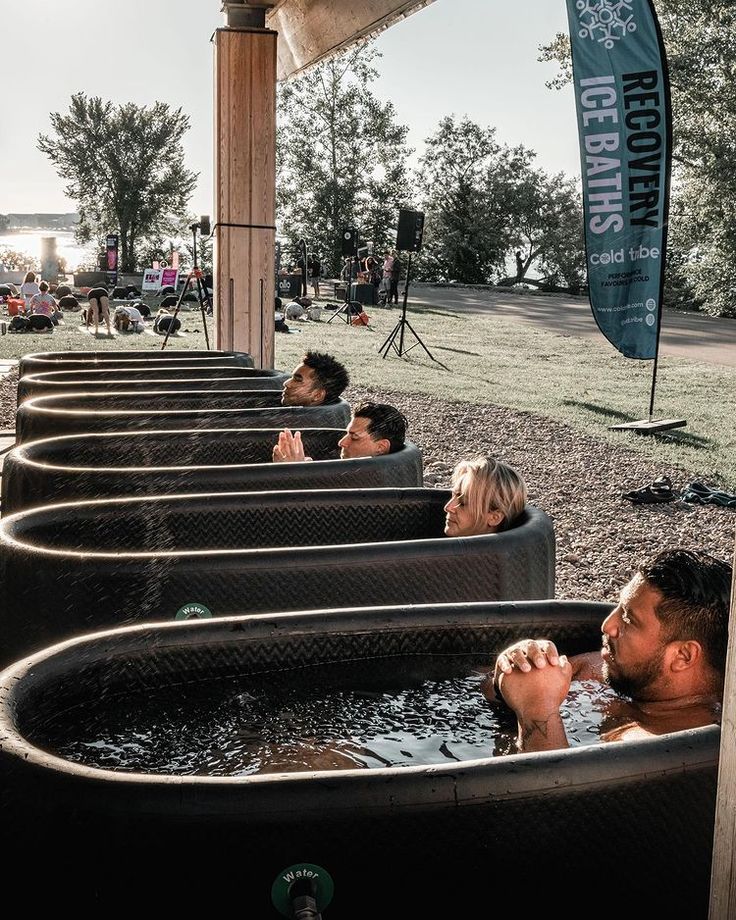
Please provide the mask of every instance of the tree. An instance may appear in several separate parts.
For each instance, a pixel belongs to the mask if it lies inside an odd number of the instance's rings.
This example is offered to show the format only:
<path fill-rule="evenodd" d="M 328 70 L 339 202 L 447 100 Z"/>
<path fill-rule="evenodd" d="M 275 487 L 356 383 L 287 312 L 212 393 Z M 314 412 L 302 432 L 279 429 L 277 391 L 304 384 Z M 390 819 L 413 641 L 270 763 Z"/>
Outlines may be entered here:
<path fill-rule="evenodd" d="M 457 121 L 454 116 L 446 116 L 441 120 L 435 133 L 426 139 L 426 149 L 420 160 L 417 179 L 422 184 L 425 215 L 425 234 L 422 253 L 417 262 L 417 277 L 431 279 L 442 276 L 466 283 L 486 282 L 494 271 L 502 271 L 508 247 L 511 203 L 510 186 L 516 173 L 531 162 L 534 154 L 522 147 L 511 149 L 497 143 L 495 128 L 483 128 L 467 118 Z"/>
<path fill-rule="evenodd" d="M 733 143 L 736 127 L 736 12 L 732 0 L 655 0 L 668 58 L 673 112 L 673 175 L 666 299 L 685 305 L 704 305 L 709 311 L 722 314 L 736 313 L 736 148 Z M 542 48 L 540 60 L 555 60 L 561 65 L 561 72 L 550 85 L 559 87 L 571 79 L 569 39 L 560 33 L 550 44 Z"/>
<path fill-rule="evenodd" d="M 197 175 L 185 169 L 182 138 L 189 126 L 189 118 L 179 109 L 173 110 L 167 103 L 155 102 L 150 108 L 129 103 L 117 106 L 100 98 L 80 94 L 73 95 L 68 114 L 50 113 L 54 135 L 38 137 L 38 149 L 49 157 L 60 177 L 67 182 L 66 194 L 77 203 L 80 219 L 76 237 L 84 242 L 94 239 L 100 243 L 108 232 L 119 233 L 122 271 L 134 271 L 137 266 L 137 250 L 149 236 L 171 235 L 186 214 L 187 203 L 196 185 Z"/>
<path fill-rule="evenodd" d="M 363 44 L 316 67 L 299 77 L 278 86 L 277 174 L 277 211 L 279 232 L 294 241 L 304 238 L 321 258 L 325 268 L 336 275 L 342 262 L 340 232 L 347 226 L 358 226 L 362 240 L 373 241 L 376 251 L 393 245 L 392 232 L 396 228 L 398 208 L 409 196 L 406 162 L 410 152 L 405 143 L 407 128 L 396 123 L 393 104 L 381 101 L 369 88 L 378 75 L 373 63 L 380 54 L 369 44 Z"/>
<path fill-rule="evenodd" d="M 6 267 L 7 271 L 20 271 L 37 270 L 40 266 L 39 260 L 34 256 L 18 251 L 6 246 L 0 246 L 0 260 Z"/>
<path fill-rule="evenodd" d="M 180 273 L 182 277 L 193 266 L 193 239 L 191 227 L 200 218 L 190 213 L 171 235 L 149 236 L 140 250 L 140 254 L 145 264 L 150 265 L 155 261 L 165 261 L 171 266 L 176 251 L 179 256 Z M 197 260 L 198 266 L 204 274 L 213 272 L 213 241 L 212 236 L 205 236 L 197 232 Z"/>
<path fill-rule="evenodd" d="M 574 291 L 579 289 L 586 273 L 583 225 L 582 202 L 576 181 L 560 173 L 551 176 L 543 170 L 524 167 L 518 173 L 511 206 L 511 243 L 522 253 L 521 274 L 505 280 L 510 282 L 523 280 L 533 263 L 543 275 L 543 285 L 563 285 Z"/>
<path fill-rule="evenodd" d="M 426 231 L 424 249 L 417 263 L 417 276 L 432 280 L 441 276 L 467 283 L 483 283 L 499 276 L 501 283 L 513 283 L 519 276 L 505 277 L 507 261 L 513 251 L 522 251 L 520 281 L 533 264 L 552 283 L 578 287 L 584 274 L 584 258 L 581 203 L 573 182 L 562 174 L 552 176 L 533 166 L 535 152 L 522 146 L 511 148 L 497 142 L 495 129 L 482 127 L 467 118 L 458 121 L 451 115 L 441 120 L 437 130 L 426 142 L 427 148 L 420 161 L 419 173 L 425 192 Z"/>

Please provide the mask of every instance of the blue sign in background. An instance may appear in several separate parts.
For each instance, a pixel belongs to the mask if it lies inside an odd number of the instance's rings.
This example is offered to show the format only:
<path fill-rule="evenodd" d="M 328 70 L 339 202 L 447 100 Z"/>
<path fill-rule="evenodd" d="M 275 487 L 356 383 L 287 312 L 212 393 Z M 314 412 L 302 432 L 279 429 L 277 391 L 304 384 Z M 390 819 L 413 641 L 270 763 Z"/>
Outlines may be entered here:
<path fill-rule="evenodd" d="M 628 358 L 649 359 L 656 357 L 661 317 L 671 166 L 671 127 L 670 98 L 666 59 L 658 24 L 651 0 L 567 0 L 581 157 L 586 247 L 590 303 L 596 321 L 606 338 Z"/>

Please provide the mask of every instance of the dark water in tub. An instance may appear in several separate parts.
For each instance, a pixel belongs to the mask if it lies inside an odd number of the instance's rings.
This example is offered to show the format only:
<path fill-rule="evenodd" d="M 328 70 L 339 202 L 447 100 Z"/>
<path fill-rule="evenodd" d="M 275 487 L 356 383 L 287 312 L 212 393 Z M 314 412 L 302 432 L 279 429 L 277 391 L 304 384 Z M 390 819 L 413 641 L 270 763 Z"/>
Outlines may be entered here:
<path fill-rule="evenodd" d="M 479 657 L 434 655 L 362 660 L 177 684 L 140 695 L 110 694 L 64 711 L 34 739 L 36 743 L 69 760 L 106 769 L 180 775 L 242 776 L 258 773 L 289 772 L 314 769 L 345 769 L 442 764 L 515 752 L 515 723 L 506 711 L 488 703 L 480 693 Z M 563 713 L 571 746 L 597 742 L 604 704 L 616 695 L 596 683 L 575 682 Z"/>

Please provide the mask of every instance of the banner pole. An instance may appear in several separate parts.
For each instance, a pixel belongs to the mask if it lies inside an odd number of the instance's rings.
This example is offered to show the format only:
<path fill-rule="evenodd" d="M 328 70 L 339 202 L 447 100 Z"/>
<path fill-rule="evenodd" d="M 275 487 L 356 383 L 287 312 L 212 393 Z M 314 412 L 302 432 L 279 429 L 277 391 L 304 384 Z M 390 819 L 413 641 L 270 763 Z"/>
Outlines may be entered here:
<path fill-rule="evenodd" d="M 667 245 L 672 147 L 671 97 L 666 53 L 653 0 L 618 3 L 588 3 L 581 0 L 566 0 L 568 16 L 581 160 L 584 224 L 589 296 L 595 322 L 608 340 L 627 358 L 654 361 L 648 418 L 609 426 L 613 430 L 628 429 L 646 433 L 686 426 L 686 419 L 654 419 L 654 409 L 663 306 Z"/>
<path fill-rule="evenodd" d="M 652 381 L 650 397 L 648 420 L 650 424 L 653 420 L 655 392 L 656 385 L 658 364 L 659 348 L 659 337 L 658 335 L 655 355 L 654 359 Z"/>

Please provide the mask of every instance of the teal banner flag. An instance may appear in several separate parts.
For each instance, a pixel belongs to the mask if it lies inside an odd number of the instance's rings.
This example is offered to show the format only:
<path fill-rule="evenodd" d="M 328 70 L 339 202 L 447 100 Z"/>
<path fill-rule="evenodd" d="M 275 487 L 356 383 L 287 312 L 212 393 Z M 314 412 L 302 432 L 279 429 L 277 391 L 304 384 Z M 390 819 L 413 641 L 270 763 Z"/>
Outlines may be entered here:
<path fill-rule="evenodd" d="M 609 341 L 628 358 L 654 359 L 657 355 L 662 305 L 671 166 L 671 109 L 666 57 L 652 0 L 567 0 L 581 157 L 587 263 L 591 307 L 598 326 Z"/>

